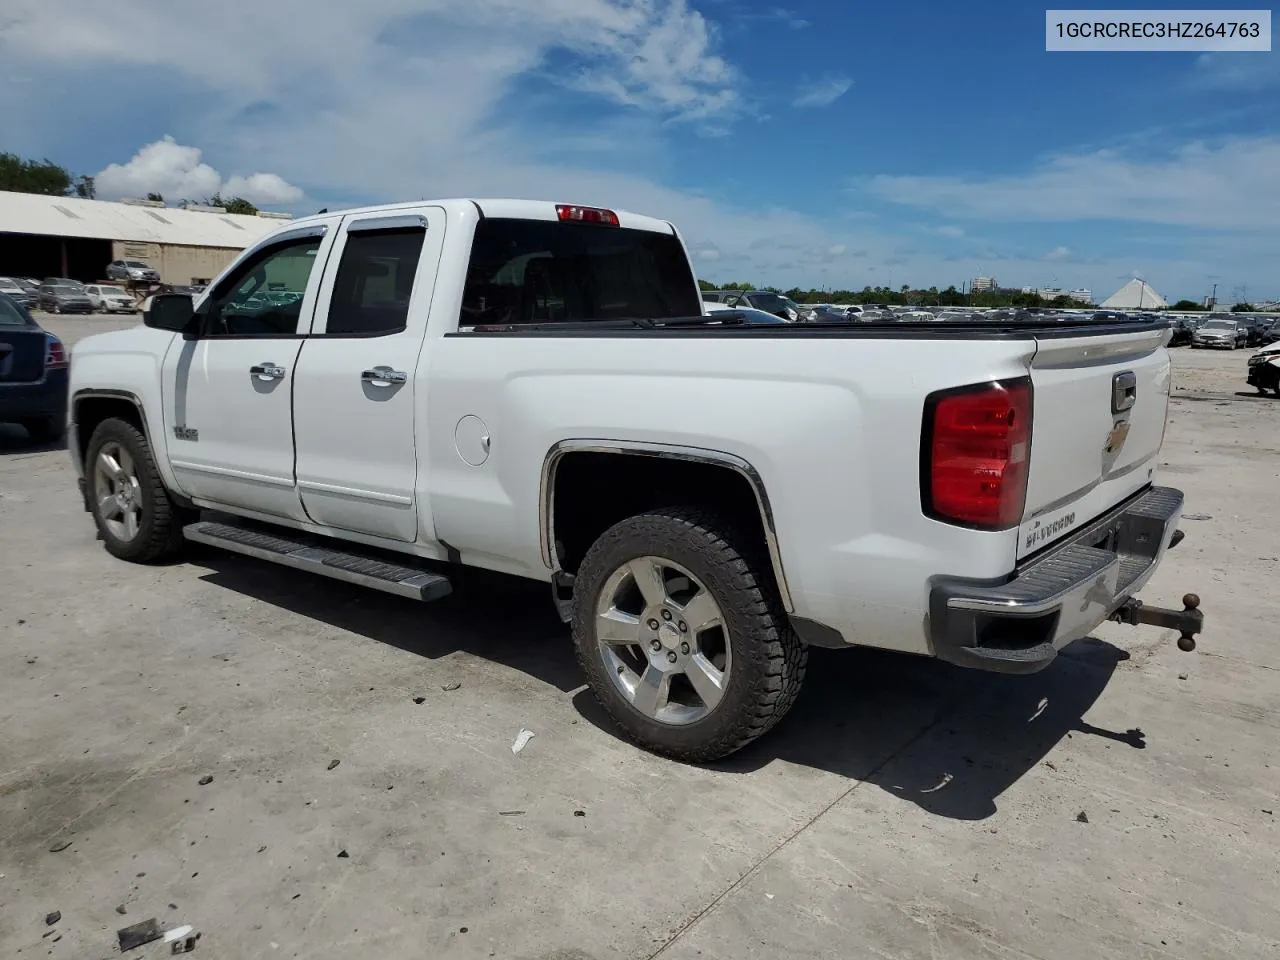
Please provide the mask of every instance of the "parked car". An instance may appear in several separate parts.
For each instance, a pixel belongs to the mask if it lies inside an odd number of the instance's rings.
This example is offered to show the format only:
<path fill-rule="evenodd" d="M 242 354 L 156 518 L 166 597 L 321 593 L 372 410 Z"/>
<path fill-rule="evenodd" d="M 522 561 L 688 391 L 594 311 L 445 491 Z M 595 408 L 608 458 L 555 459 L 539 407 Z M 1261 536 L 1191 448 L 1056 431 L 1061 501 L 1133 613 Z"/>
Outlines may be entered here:
<path fill-rule="evenodd" d="M 85 285 L 81 281 L 70 278 L 60 277 L 46 277 L 41 281 L 40 286 L 57 285 L 69 287 L 83 290 Z"/>
<path fill-rule="evenodd" d="M 726 304 L 712 303 L 707 303 L 705 312 L 709 316 L 714 316 L 718 314 L 731 314 L 734 318 L 741 317 L 741 323 L 756 325 L 762 324 L 769 325 L 785 324 L 789 322 L 781 317 L 748 307 L 732 307 Z"/>
<path fill-rule="evenodd" d="M 835 305 L 821 305 L 814 310 L 811 318 L 804 322 L 819 324 L 839 324 L 857 321 L 857 316 L 850 312 L 849 308 Z"/>
<path fill-rule="evenodd" d="M 39 309 L 56 314 L 69 313 L 94 313 L 94 305 L 82 285 L 60 281 L 55 283 L 46 283 L 40 287 L 39 300 Z"/>
<path fill-rule="evenodd" d="M 1191 343 L 1195 326 L 1191 318 L 1185 317 L 1174 317 L 1171 322 L 1171 338 L 1168 346 L 1175 347 Z"/>
<path fill-rule="evenodd" d="M 701 297 L 704 302 L 713 303 L 723 303 L 728 299 L 740 295 L 742 291 L 734 289 L 728 290 L 705 290 L 701 291 Z"/>
<path fill-rule="evenodd" d="M 1245 345 L 1247 333 L 1234 319 L 1222 318 L 1211 318 L 1197 329 L 1192 336 L 1192 347 L 1210 347 L 1232 349 Z"/>
<path fill-rule="evenodd" d="M 35 307 L 38 302 L 38 294 L 30 290 L 14 278 L 0 277 L 0 292 L 8 296 L 17 303 L 28 309 Z"/>
<path fill-rule="evenodd" d="M 722 323 L 704 307 L 679 234 L 670 222 L 612 210 L 521 200 L 449 200 L 343 211 L 295 220 L 245 249 L 196 304 L 186 295 L 157 295 L 142 328 L 98 334 L 78 343 L 72 363 L 72 462 L 105 550 L 124 561 L 157 562 L 190 540 L 426 602 L 447 595 L 460 564 L 547 582 L 592 690 L 625 734 L 649 750 L 701 762 L 730 754 L 773 727 L 799 695 L 809 647 L 883 647 L 1004 673 L 1032 673 L 1107 619 L 1178 626 L 1191 646 L 1202 615 L 1131 603 L 1175 542 L 1183 494 L 1151 483 L 1165 429 L 1170 365 L 1163 325 L 1078 323 L 1066 340 L 1055 322 L 927 337 L 886 326 Z M 245 307 L 274 281 L 305 297 L 287 306 Z M 196 508 L 217 508 L 224 518 L 200 519 Z"/>
<path fill-rule="evenodd" d="M 731 306 L 745 306 L 776 315 L 786 320 L 793 322 L 798 321 L 800 311 L 798 305 L 790 299 L 769 291 L 738 291 L 736 296 L 727 298 L 724 302 Z"/>
<path fill-rule="evenodd" d="M 1247 370 L 1247 383 L 1263 393 L 1269 388 L 1280 398 L 1280 341 L 1258 351 L 1249 358 Z"/>
<path fill-rule="evenodd" d="M 145 262 L 134 260 L 118 260 L 110 262 L 106 269 L 106 277 L 109 279 L 139 282 L 149 282 L 156 283 L 160 282 L 160 275 L 155 269 Z"/>
<path fill-rule="evenodd" d="M 107 285 L 86 285 L 85 290 L 86 294 L 93 303 L 95 310 L 105 313 L 134 313 L 138 310 L 136 299 L 123 288 Z"/>
<path fill-rule="evenodd" d="M 1280 341 L 1280 320 L 1272 318 L 1269 325 L 1265 328 L 1262 334 L 1261 341 L 1263 345 L 1268 345 Z"/>
<path fill-rule="evenodd" d="M 51 442 L 64 435 L 67 419 L 68 389 L 68 357 L 62 342 L 37 324 L 26 308 L 4 293 L 0 293 L 0 422 L 18 423 L 25 427 L 32 440 L 41 443 Z"/>

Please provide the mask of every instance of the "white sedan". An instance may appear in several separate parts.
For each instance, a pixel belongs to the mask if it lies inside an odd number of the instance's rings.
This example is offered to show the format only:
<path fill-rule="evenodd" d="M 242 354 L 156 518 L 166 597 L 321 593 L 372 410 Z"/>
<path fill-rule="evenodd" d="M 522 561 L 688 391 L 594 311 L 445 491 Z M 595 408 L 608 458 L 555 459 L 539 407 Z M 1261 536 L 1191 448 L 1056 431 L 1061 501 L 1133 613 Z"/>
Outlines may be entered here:
<path fill-rule="evenodd" d="M 86 285 L 85 292 L 93 304 L 95 310 L 104 313 L 114 313 L 118 312 L 133 313 L 138 309 L 136 299 L 123 288 L 111 285 Z"/>

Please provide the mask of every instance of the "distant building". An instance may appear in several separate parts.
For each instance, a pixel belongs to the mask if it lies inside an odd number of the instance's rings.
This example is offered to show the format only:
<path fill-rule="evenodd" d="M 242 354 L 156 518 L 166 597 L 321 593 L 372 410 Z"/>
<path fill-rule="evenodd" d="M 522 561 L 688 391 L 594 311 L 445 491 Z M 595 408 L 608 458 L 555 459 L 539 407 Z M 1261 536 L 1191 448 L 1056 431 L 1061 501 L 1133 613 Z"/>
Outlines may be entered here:
<path fill-rule="evenodd" d="M 207 282 L 222 271 L 240 252 L 280 226 L 280 217 L 228 214 L 222 207 L 204 210 L 167 207 L 159 201 L 108 202 L 76 198 L 0 191 L 0 262 L 8 275 L 41 278 L 52 275 L 90 282 L 103 280 L 107 264 L 114 260 L 141 260 L 156 269 L 165 283 L 176 284 Z"/>
<path fill-rule="evenodd" d="M 1044 300 L 1053 300 L 1059 298 L 1066 298 L 1085 305 L 1093 303 L 1091 291 L 1084 288 L 1078 288 L 1069 291 L 1054 287 L 1046 287 L 1034 291 Z"/>
<path fill-rule="evenodd" d="M 1143 280 L 1134 278 L 1127 283 L 1101 304 L 1104 309 L 1113 310 L 1149 310 L 1169 307 L 1167 301 Z"/>
<path fill-rule="evenodd" d="M 972 293 L 992 292 L 996 291 L 998 287 L 997 281 L 993 278 L 989 277 L 974 277 L 970 284 L 970 289 Z"/>

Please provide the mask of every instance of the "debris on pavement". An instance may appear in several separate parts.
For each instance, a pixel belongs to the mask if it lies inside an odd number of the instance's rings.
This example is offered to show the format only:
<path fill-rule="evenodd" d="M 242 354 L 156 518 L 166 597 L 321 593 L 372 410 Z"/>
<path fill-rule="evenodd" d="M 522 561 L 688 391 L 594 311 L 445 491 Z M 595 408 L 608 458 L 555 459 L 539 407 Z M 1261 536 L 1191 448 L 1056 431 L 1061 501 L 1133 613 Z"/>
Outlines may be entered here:
<path fill-rule="evenodd" d="M 456 681 L 452 681 L 442 685 L 441 688 L 443 692 L 450 692 L 458 690 L 462 686 L 461 682 Z"/>
<path fill-rule="evenodd" d="M 512 754 L 519 754 L 535 735 L 534 732 L 526 728 L 522 728 L 517 735 L 511 747 Z"/>
<path fill-rule="evenodd" d="M 119 930 L 117 932 L 119 948 L 122 953 L 159 939 L 163 934 L 155 917 L 147 920 Z"/>
<path fill-rule="evenodd" d="M 193 927 L 189 925 L 183 925 L 165 932 L 163 936 L 163 942 L 171 945 L 171 954 L 175 955 L 193 951 L 201 935 L 193 932 Z"/>
<path fill-rule="evenodd" d="M 1185 673 L 1178 674 L 1178 679 L 1184 681 L 1188 679 L 1188 675 L 1189 674 Z"/>
<path fill-rule="evenodd" d="M 345 849 L 341 849 L 337 855 L 338 858 L 349 858 L 349 852 Z"/>
<path fill-rule="evenodd" d="M 340 763 L 340 759 L 332 759 L 327 766 L 327 770 L 331 771 L 335 769 Z"/>
<path fill-rule="evenodd" d="M 206 775 L 201 777 L 198 781 L 198 785 L 204 786 L 208 785 L 213 782 L 213 775 Z"/>
<path fill-rule="evenodd" d="M 424 703 L 426 699 L 424 696 L 416 696 L 412 698 L 415 704 L 420 705 Z"/>
<path fill-rule="evenodd" d="M 127 910 L 125 904 L 119 904 L 115 909 L 118 914 L 123 915 L 127 915 Z"/>
<path fill-rule="evenodd" d="M 68 839 L 66 840 L 58 841 L 49 848 L 49 852 L 54 853 L 58 853 L 63 851 L 72 845 L 72 840 Z"/>
<path fill-rule="evenodd" d="M 1076 822 L 1082 823 L 1086 823 L 1086 824 L 1090 822 L 1086 812 L 1082 810 L 1076 815 Z"/>
<path fill-rule="evenodd" d="M 578 817 L 585 817 L 586 815 L 585 810 L 578 809 L 573 811 L 573 816 Z"/>
<path fill-rule="evenodd" d="M 506 811 L 499 811 L 499 816 L 520 816 L 524 815 L 526 811 L 522 810 L 508 810 Z"/>
<path fill-rule="evenodd" d="M 60 921 L 62 916 L 61 912 L 58 910 L 48 913 L 45 918 L 46 925 L 52 926 Z"/>

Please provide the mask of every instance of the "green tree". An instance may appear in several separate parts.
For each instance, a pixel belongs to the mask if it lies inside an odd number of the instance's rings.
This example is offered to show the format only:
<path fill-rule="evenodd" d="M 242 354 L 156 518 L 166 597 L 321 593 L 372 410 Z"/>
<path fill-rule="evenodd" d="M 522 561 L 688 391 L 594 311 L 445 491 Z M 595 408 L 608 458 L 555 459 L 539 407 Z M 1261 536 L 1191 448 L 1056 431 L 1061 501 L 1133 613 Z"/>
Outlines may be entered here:
<path fill-rule="evenodd" d="M 11 153 L 0 153 L 0 190 L 55 196 L 64 196 L 72 191 L 73 177 L 66 169 L 48 160 L 28 160 Z"/>
<path fill-rule="evenodd" d="M 1242 302 L 1234 304 L 1231 308 L 1231 312 L 1240 312 L 1244 313 L 1251 312 L 1255 312 L 1255 307 L 1251 304 Z"/>
<path fill-rule="evenodd" d="M 81 175 L 75 179 L 73 187 L 75 195 L 81 198 L 88 199 L 96 199 L 96 186 L 94 177 L 86 175 Z"/>
<path fill-rule="evenodd" d="M 205 201 L 206 205 L 223 207 L 228 213 L 244 215 L 255 215 L 259 212 L 257 207 L 249 201 L 241 197 L 229 198 L 223 198 L 219 192 Z"/>
<path fill-rule="evenodd" d="M 155 192 L 148 192 L 145 197 L 148 201 L 159 202 L 165 202 L 162 194 Z"/>
<path fill-rule="evenodd" d="M 1198 311 L 1202 309 L 1202 305 L 1187 299 L 1181 299 L 1174 304 L 1170 309 L 1176 311 Z"/>

